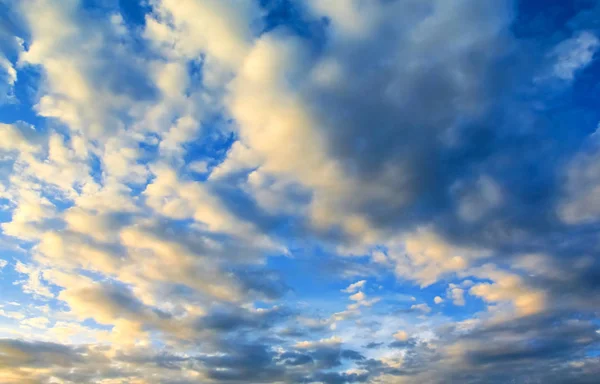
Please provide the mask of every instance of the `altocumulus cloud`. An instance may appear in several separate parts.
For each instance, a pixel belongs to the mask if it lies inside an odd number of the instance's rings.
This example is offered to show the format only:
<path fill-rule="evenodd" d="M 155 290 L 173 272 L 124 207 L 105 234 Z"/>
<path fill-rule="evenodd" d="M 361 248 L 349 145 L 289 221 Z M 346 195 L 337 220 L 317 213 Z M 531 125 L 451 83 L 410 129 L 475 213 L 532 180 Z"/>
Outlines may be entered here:
<path fill-rule="evenodd" d="M 130 0 L 0 0 L 0 289 L 0 382 L 5 383 L 504 383 L 593 383 L 599 375 L 600 237 L 600 111 L 596 102 L 600 83 L 600 5 L 599 1 L 449 0 Z"/>

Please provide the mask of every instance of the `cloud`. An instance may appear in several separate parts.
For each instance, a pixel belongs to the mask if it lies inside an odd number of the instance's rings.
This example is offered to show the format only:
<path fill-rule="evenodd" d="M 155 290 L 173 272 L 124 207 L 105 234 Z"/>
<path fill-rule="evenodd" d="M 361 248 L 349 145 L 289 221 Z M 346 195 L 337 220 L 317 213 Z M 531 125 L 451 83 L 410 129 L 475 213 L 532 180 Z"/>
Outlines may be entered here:
<path fill-rule="evenodd" d="M 454 284 L 450 284 L 447 291 L 447 297 L 451 299 L 452 299 L 454 305 L 460 306 L 464 306 L 465 304 L 464 293 L 464 289 L 458 287 Z"/>
<path fill-rule="evenodd" d="M 15 151 L 19 153 L 23 152 L 27 153 L 36 151 L 37 147 L 32 139 L 35 134 L 33 127 L 31 127 L 24 123 L 8 124 L 0 123 L 0 139 L 2 143 L 0 146 L 0 150 L 5 151 Z"/>
<path fill-rule="evenodd" d="M 29 293 L 43 297 L 49 298 L 55 296 L 44 282 L 42 275 L 42 270 L 31 265 L 24 264 L 18 261 L 15 267 L 15 271 L 21 274 L 27 275 L 28 279 L 21 282 L 24 292 Z"/>
<path fill-rule="evenodd" d="M 507 301 L 512 302 L 518 313 L 525 315 L 529 315 L 537 313 L 545 309 L 546 305 L 546 298 L 544 292 L 528 287 L 521 277 L 516 275 L 496 270 L 492 268 L 479 275 L 492 279 L 495 283 L 481 283 L 473 285 L 469 290 L 470 294 L 479 297 L 488 302 L 498 302 Z M 460 288 L 452 288 L 452 295 Z"/>
<path fill-rule="evenodd" d="M 18 79 L 18 73 L 17 64 L 11 58 L 19 55 L 23 48 L 22 46 L 23 40 L 15 34 L 19 33 L 18 22 L 18 15 L 11 11 L 8 5 L 3 5 L 2 11 L 5 16 L 5 21 L 0 32 L 0 38 L 3 42 L 0 45 L 0 101 L 7 104 L 11 104 L 17 102 L 15 95 L 15 85 Z"/>
<path fill-rule="evenodd" d="M 350 293 L 354 293 L 358 290 L 363 288 L 366 282 L 366 280 L 361 280 L 351 284 L 345 289 L 341 291 L 343 292 Z"/>
<path fill-rule="evenodd" d="M 128 108 L 135 99 L 142 100 L 153 97 L 154 90 L 141 68 L 145 63 L 131 55 L 131 45 L 118 43 L 131 39 L 121 33 L 121 20 L 118 15 L 101 19 L 95 18 L 75 1 L 64 2 L 55 7 L 43 1 L 36 1 L 34 6 L 22 7 L 21 14 L 27 24 L 32 42 L 27 50 L 19 57 L 20 63 L 41 66 L 46 77 L 46 94 L 40 98 L 37 109 L 41 115 L 58 119 L 76 130 L 80 129 L 92 135 L 101 135 L 105 130 L 113 131 L 122 124 L 119 116 L 125 116 Z M 119 49 L 107 49 L 111 44 L 118 44 Z M 111 64 L 116 62 L 122 63 L 118 67 Z"/>
<path fill-rule="evenodd" d="M 393 336 L 396 340 L 400 341 L 404 341 L 408 340 L 408 334 L 404 331 L 401 330 L 401 331 L 396 332 Z"/>
<path fill-rule="evenodd" d="M 0 350 L 2 350 L 2 367 L 13 366 L 20 366 L 18 365 L 33 367 L 37 366 L 46 367 L 56 364 L 59 365 L 70 365 L 78 359 L 75 351 L 70 348 L 59 344 L 51 343 L 44 343 L 40 342 L 32 343 L 16 340 L 10 340 L 4 339 L 0 341 Z"/>
<path fill-rule="evenodd" d="M 596 221 L 600 214 L 600 207 L 596 204 L 600 182 L 600 171 L 597 165 L 600 147 L 594 134 L 589 140 L 589 144 L 591 148 L 584 152 L 576 155 L 565 170 L 564 199 L 558 208 L 559 214 L 564 221 L 571 224 L 590 222 Z"/>
<path fill-rule="evenodd" d="M 229 309 L 225 308 L 222 310 L 216 309 L 209 314 L 200 318 L 197 324 L 198 329 L 209 329 L 219 331 L 233 331 L 242 328 L 256 329 L 265 328 L 270 328 L 275 321 L 280 321 L 288 315 L 287 311 L 282 308 L 275 307 L 270 309 L 255 309 L 251 310 L 239 309 Z"/>
<path fill-rule="evenodd" d="M 303 341 L 296 344 L 296 348 L 304 349 L 308 349 L 323 346 L 328 346 L 337 345 L 341 344 L 342 340 L 338 337 L 333 336 L 333 337 L 327 339 L 323 339 L 314 341 Z"/>
<path fill-rule="evenodd" d="M 588 31 L 584 31 L 571 38 L 563 41 L 557 45 L 552 53 L 556 60 L 553 69 L 554 75 L 560 79 L 569 81 L 574 79 L 576 73 L 586 67 L 591 63 L 598 48 L 600 48 L 600 42 L 594 34 Z"/>
<path fill-rule="evenodd" d="M 413 189 L 421 186 L 409 182 L 415 169 L 408 169 L 408 164 L 413 165 L 411 151 L 400 150 L 403 141 L 394 139 L 384 142 L 385 132 L 393 132 L 382 124 L 380 140 L 360 135 L 368 116 L 378 115 L 408 130 L 411 125 L 427 124 L 427 116 L 423 114 L 423 121 L 403 121 L 409 116 L 419 119 L 416 113 L 404 113 L 392 107 L 394 97 L 396 105 L 401 105 L 401 97 L 392 96 L 394 89 L 421 89 L 425 84 L 417 84 L 419 75 L 403 73 L 403 68 L 382 64 L 394 62 L 391 51 L 382 46 L 375 55 L 381 62 L 381 69 L 353 84 L 340 84 L 341 88 L 330 90 L 307 84 L 306 90 L 295 94 L 287 90 L 283 81 L 278 82 L 279 70 L 269 71 L 270 77 L 244 76 L 236 80 L 238 98 L 234 97 L 233 112 L 240 124 L 241 139 L 265 158 L 262 167 L 267 171 L 293 177 L 317 190 L 312 206 L 312 216 L 316 226 L 340 225 L 355 234 L 364 233 L 369 221 L 385 214 L 368 210 L 379 202 L 390 211 L 400 212 L 417 193 Z M 277 69 L 283 60 L 288 60 L 288 76 L 295 76 L 319 66 L 321 58 L 307 62 L 301 46 L 292 51 L 297 43 L 293 41 L 287 44 L 285 36 L 281 42 L 272 38 L 259 41 L 254 51 L 248 57 L 248 66 L 272 65 Z M 343 28 L 338 40 L 336 35 L 330 52 L 321 59 L 331 61 L 332 57 L 344 65 L 343 71 L 350 73 L 363 64 L 359 57 L 361 50 L 367 51 L 371 46 L 366 43 L 344 41 Z M 342 111 L 342 106 L 351 103 L 358 106 L 366 93 L 361 87 L 381 83 L 381 89 L 368 91 L 380 95 L 389 95 L 390 101 L 389 108 L 385 102 L 370 104 L 364 104 L 364 108 Z M 259 125 L 267 128 L 273 124 L 286 127 L 285 133 L 296 146 L 288 149 L 285 156 L 275 147 L 268 147 L 274 137 L 268 128 L 258 129 Z M 407 21 L 423 28 L 423 39 L 427 39 L 427 25 L 436 23 L 437 10 L 441 16 L 443 6 L 436 2 L 433 16 L 421 20 L 418 13 L 406 15 Z M 272 90 L 272 96 L 265 92 L 264 100 L 242 96 L 251 91 L 257 82 L 264 83 L 263 89 Z M 333 30 L 337 27 L 335 15 L 342 20 L 352 13 L 353 4 L 338 7 L 332 12 Z M 454 84 L 448 79 L 448 94 L 455 90 L 460 97 L 470 98 L 471 87 L 460 88 L 462 84 Z M 390 28 L 395 37 L 411 51 L 411 42 L 420 40 L 403 39 L 403 31 Z M 385 11 L 393 13 L 395 5 L 391 3 L 376 10 L 381 16 L 380 23 L 386 25 Z M 404 78 L 416 79 L 414 84 L 394 84 Z M 392 159 L 392 153 L 405 153 L 405 159 Z M 379 28 L 374 28 L 368 36 L 378 36 Z M 266 98 L 281 95 L 275 102 L 269 102 Z M 436 72 L 443 81 L 445 68 Z M 344 191 L 361 191 L 345 197 Z M 281 112 L 294 110 L 293 114 L 279 114 L 280 106 Z M 465 45 L 478 44 L 465 38 Z M 369 182 L 360 182 L 367 174 L 370 178 Z M 456 43 L 457 55 L 463 47 Z M 485 29 L 492 34 L 495 25 Z M 310 148 L 304 145 L 309 140 L 313 141 Z M 354 154 L 360 147 L 361 157 Z M 416 47 L 416 55 L 430 53 L 420 52 Z M 481 6 L 478 11 L 490 11 Z M 258 111 L 270 111 L 267 116 Z M 385 90 L 382 84 L 391 84 Z M 348 50 L 352 46 L 354 57 Z M 468 100 L 460 106 L 469 105 Z"/>
<path fill-rule="evenodd" d="M 487 256 L 489 251 L 482 249 L 458 247 L 448 242 L 430 229 L 422 228 L 413 233 L 408 234 L 405 239 L 395 240 L 389 243 L 388 257 L 395 265 L 395 273 L 400 276 L 418 281 L 423 286 L 432 285 L 440 276 L 465 269 L 472 260 L 476 260 Z"/>
<path fill-rule="evenodd" d="M 169 0 L 154 1 L 154 13 L 146 20 L 148 24 L 146 31 L 147 36 L 161 45 L 167 45 L 175 43 L 181 55 L 189 57 L 197 56 L 202 53 L 207 54 L 229 68 L 234 69 L 243 58 L 248 50 L 253 37 L 252 23 L 257 21 L 259 10 L 252 1 L 244 1 L 235 8 L 214 0 L 205 0 L 198 2 L 187 0 L 182 2 Z M 170 19 L 171 23 L 163 23 Z"/>
<path fill-rule="evenodd" d="M 351 300 L 356 301 L 361 301 L 365 299 L 366 295 L 362 292 L 357 292 L 349 297 Z"/>
<path fill-rule="evenodd" d="M 420 303 L 422 304 L 416 304 L 411 306 L 411 310 L 415 310 L 420 312 L 426 314 L 431 312 L 431 308 L 425 303 Z"/>
<path fill-rule="evenodd" d="M 459 200 L 458 215 L 463 219 L 467 221 L 474 221 L 478 220 L 482 217 L 489 211 L 500 205 L 502 200 L 502 194 L 497 184 L 489 178 L 481 177 L 471 185 L 463 185 L 460 183 L 454 186 L 458 190 L 463 189 L 464 191 Z"/>
<path fill-rule="evenodd" d="M 47 318 L 43 317 L 37 317 L 33 318 L 28 318 L 21 321 L 21 325 L 22 325 L 35 328 L 42 328 L 42 329 L 46 328 L 50 321 Z"/>

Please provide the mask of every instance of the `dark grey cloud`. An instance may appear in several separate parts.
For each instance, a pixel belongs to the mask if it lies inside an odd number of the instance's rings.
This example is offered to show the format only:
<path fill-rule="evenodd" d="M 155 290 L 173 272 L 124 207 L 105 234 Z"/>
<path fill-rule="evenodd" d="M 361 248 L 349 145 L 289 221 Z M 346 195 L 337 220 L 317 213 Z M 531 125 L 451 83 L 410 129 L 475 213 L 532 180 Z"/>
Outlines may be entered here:
<path fill-rule="evenodd" d="M 415 345 L 416 341 L 411 339 L 404 341 L 397 340 L 390 343 L 388 345 L 389 348 L 401 348 L 399 349 L 412 347 Z"/>
<path fill-rule="evenodd" d="M 474 332 L 468 335 L 464 340 L 476 340 L 478 347 L 467 350 L 467 360 L 471 363 L 477 365 L 496 364 L 501 365 L 506 364 L 513 365 L 526 364 L 530 361 L 541 362 L 563 362 L 567 360 L 584 359 L 587 352 L 591 352 L 600 340 L 596 325 L 587 319 L 560 312 L 524 318 L 515 320 L 507 324 L 493 325 Z M 487 340 L 494 340 L 493 344 L 484 341 Z"/>
<path fill-rule="evenodd" d="M 416 343 L 408 345 L 402 369 L 392 368 L 377 360 L 366 360 L 360 364 L 374 375 L 382 375 L 403 376 L 411 382 L 430 382 L 434 383 L 453 382 L 478 383 L 529 382 L 535 383 L 590 382 L 590 372 L 597 372 L 599 364 L 591 357 L 598 344 L 597 326 L 591 321 L 569 313 L 557 312 L 520 318 L 507 322 L 485 322 L 470 331 L 455 329 L 455 325 L 437 330 L 440 337 L 434 344 Z M 452 358 L 445 354 L 446 347 L 453 351 Z"/>
<path fill-rule="evenodd" d="M 286 293 L 290 291 L 290 287 L 285 283 L 280 275 L 277 271 L 271 270 L 264 268 L 255 268 L 245 267 L 245 268 L 232 271 L 236 280 L 238 280 L 244 288 L 244 290 L 258 295 L 270 300 L 274 300 L 282 298 Z"/>
<path fill-rule="evenodd" d="M 27 367 L 34 367 L 71 366 L 84 360 L 81 354 L 85 349 L 78 349 L 63 345 L 49 342 L 30 342 L 12 339 L 0 339 L 0 366 Z"/>
<path fill-rule="evenodd" d="M 122 350 L 116 355 L 115 359 L 122 362 L 131 363 L 138 365 L 155 365 L 155 366 L 171 370 L 178 370 L 182 368 L 186 362 L 190 361 L 190 357 L 176 355 L 166 352 L 155 353 L 154 351 L 140 350 L 138 349 L 131 352 L 124 353 Z"/>
<path fill-rule="evenodd" d="M 342 350 L 340 356 L 344 359 L 354 360 L 357 361 L 364 360 L 365 358 L 363 355 L 356 351 L 350 350 Z"/>
<path fill-rule="evenodd" d="M 358 383 L 367 382 L 368 378 L 368 374 L 344 373 L 329 372 L 327 373 L 320 373 L 311 378 L 313 382 L 320 382 L 328 384 L 335 384 Z"/>
<path fill-rule="evenodd" d="M 280 322 L 292 314 L 287 308 L 282 308 L 276 307 L 268 309 L 251 311 L 243 308 L 223 306 L 215 308 L 208 314 L 200 318 L 196 323 L 196 327 L 200 330 L 207 329 L 222 332 L 230 332 L 243 329 L 250 330 L 268 329 L 274 325 L 274 323 Z"/>
<path fill-rule="evenodd" d="M 313 363 L 313 358 L 309 355 L 296 352 L 285 352 L 278 357 L 278 360 L 283 362 L 283 364 L 288 365 L 295 366 Z"/>
<path fill-rule="evenodd" d="M 208 374 L 212 379 L 227 382 L 246 382 L 250 380 L 254 382 L 272 382 L 284 377 L 285 371 L 284 369 L 273 364 L 273 360 L 275 355 L 270 346 L 262 344 L 250 344 L 241 342 L 234 344 L 223 344 L 221 350 L 226 354 L 219 356 L 212 356 L 198 357 L 199 361 L 206 365 Z"/>

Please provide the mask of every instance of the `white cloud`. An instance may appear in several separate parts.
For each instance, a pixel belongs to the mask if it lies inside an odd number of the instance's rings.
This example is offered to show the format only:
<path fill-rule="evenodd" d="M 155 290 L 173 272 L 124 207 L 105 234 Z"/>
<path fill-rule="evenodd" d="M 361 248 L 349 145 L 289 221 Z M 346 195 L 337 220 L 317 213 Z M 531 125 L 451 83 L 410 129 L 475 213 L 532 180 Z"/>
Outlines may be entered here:
<path fill-rule="evenodd" d="M 442 275 L 463 270 L 474 260 L 488 256 L 489 250 L 460 247 L 453 245 L 428 228 L 422 228 L 414 232 L 408 234 L 402 239 L 395 239 L 388 244 L 388 257 L 395 265 L 395 271 L 398 276 L 417 281 L 424 287 L 434 283 Z"/>
<path fill-rule="evenodd" d="M 34 328 L 45 329 L 50 322 L 49 318 L 43 317 L 36 317 L 32 318 L 28 318 L 23 320 L 19 323 L 23 326 L 33 327 Z"/>
<path fill-rule="evenodd" d="M 423 313 L 426 314 L 431 312 L 431 308 L 425 303 L 420 303 L 422 304 L 416 304 L 411 306 L 411 310 L 415 310 Z"/>
<path fill-rule="evenodd" d="M 312 341 L 302 341 L 297 343 L 294 347 L 301 349 L 309 349 L 316 348 L 324 346 L 335 346 L 341 344 L 343 340 L 340 338 L 335 336 L 331 336 L 333 337 Z"/>
<path fill-rule="evenodd" d="M 209 166 L 207 162 L 205 161 L 195 161 L 189 164 L 188 165 L 188 169 L 192 171 L 193 172 L 201 174 L 206 173 L 209 171 Z"/>
<path fill-rule="evenodd" d="M 71 130 L 81 130 L 90 136 L 98 138 L 106 131 L 114 132 L 123 125 L 121 117 L 132 111 L 132 104 L 144 97 L 148 97 L 149 89 L 145 83 L 143 68 L 146 64 L 130 50 L 128 36 L 122 34 L 122 25 L 109 18 L 93 18 L 79 8 L 79 3 L 74 1 L 65 1 L 58 4 L 51 4 L 45 1 L 37 0 L 25 6 L 20 6 L 20 11 L 30 31 L 32 43 L 20 57 L 20 63 L 39 66 L 45 74 L 43 92 L 37 105 L 39 115 L 56 118 L 68 125 Z M 119 66 L 113 65 L 116 61 L 121 62 Z M 127 83 L 138 86 L 127 87 Z"/>
<path fill-rule="evenodd" d="M 99 330 L 87 327 L 79 323 L 70 321 L 57 321 L 53 326 L 48 329 L 48 333 L 52 338 L 62 342 L 87 343 L 110 341 L 110 331 Z"/>
<path fill-rule="evenodd" d="M 32 134 L 34 133 L 33 128 L 24 124 L 20 124 L 20 126 L 23 130 L 13 124 L 8 124 L 0 123 L 0 151 L 15 151 L 29 153 L 38 150 L 37 146 L 27 138 L 27 133 Z M 26 130 L 30 130 L 30 132 L 26 132 Z"/>
<path fill-rule="evenodd" d="M 342 290 L 342 292 L 351 293 L 353 293 L 363 288 L 366 283 L 366 280 L 362 280 L 351 284 L 346 288 Z"/>
<path fill-rule="evenodd" d="M 103 212 L 101 213 L 95 213 L 90 211 L 86 211 L 78 208 L 71 208 L 64 213 L 64 219 L 69 229 L 75 232 L 91 236 L 93 239 L 100 241 L 108 241 L 118 239 L 118 230 L 122 225 L 113 217 Z"/>
<path fill-rule="evenodd" d="M 21 320 L 25 318 L 25 316 L 23 313 L 14 311 L 5 311 L 1 309 L 0 310 L 0 316 L 2 316 L 10 319 Z"/>
<path fill-rule="evenodd" d="M 593 135 L 589 140 L 592 148 L 588 151 L 575 155 L 565 170 L 565 182 L 563 188 L 563 198 L 559 203 L 557 207 L 558 213 L 564 222 L 572 224 L 588 223 L 597 220 L 600 216 L 600 146 L 596 139 Z"/>
<path fill-rule="evenodd" d="M 0 224 L 0 226 L 5 234 L 11 236 L 18 238 L 31 240 L 36 239 L 44 232 L 45 223 L 56 215 L 56 211 L 54 205 L 47 199 L 41 196 L 38 191 L 28 190 L 21 190 L 15 202 L 16 207 L 13 210 L 12 221 Z"/>
<path fill-rule="evenodd" d="M 365 299 L 366 297 L 366 295 L 362 292 L 357 292 L 349 297 L 351 300 L 356 301 L 361 301 Z"/>
<path fill-rule="evenodd" d="M 12 65 L 12 63 L 5 58 L 4 57 L 0 57 L 0 68 L 4 70 L 7 78 L 6 80 L 9 85 L 13 86 L 17 80 L 17 73 L 15 69 Z"/>
<path fill-rule="evenodd" d="M 396 340 L 401 341 L 407 341 L 409 337 L 407 332 L 403 330 L 399 330 L 401 331 L 397 331 L 393 336 Z"/>
<path fill-rule="evenodd" d="M 177 120 L 175 124 L 164 134 L 159 146 L 161 152 L 168 156 L 181 156 L 184 152 L 182 145 L 194 139 L 198 134 L 200 130 L 200 123 L 190 116 L 183 116 Z"/>
<path fill-rule="evenodd" d="M 24 274 L 28 276 L 27 280 L 21 282 L 22 286 L 24 292 L 39 296 L 43 298 L 50 298 L 54 297 L 54 295 L 47 286 L 42 279 L 42 270 L 31 265 L 24 264 L 18 261 L 15 267 L 15 271 L 21 274 Z"/>
<path fill-rule="evenodd" d="M 355 39 L 365 38 L 377 24 L 381 16 L 383 9 L 375 4 L 370 2 L 356 1 L 332 2 L 325 2 L 316 0 L 308 1 L 314 12 L 330 18 L 339 37 L 342 38 L 347 37 Z"/>
<path fill-rule="evenodd" d="M 387 255 L 383 252 L 379 251 L 376 251 L 372 253 L 372 258 L 374 262 L 382 264 L 386 264 L 388 261 Z"/>
<path fill-rule="evenodd" d="M 12 103 L 16 101 L 16 98 L 14 92 L 14 87 L 17 81 L 17 77 L 18 75 L 16 66 L 0 51 L 0 102 L 5 103 Z M 18 54 L 21 49 L 21 40 L 18 38 L 14 38 L 16 44 L 14 44 Z M 10 39 L 13 37 L 6 36 L 1 32 L 0 32 L 2 39 Z"/>
<path fill-rule="evenodd" d="M 226 159 L 222 163 L 215 167 L 210 177 L 214 179 L 218 179 L 241 170 L 249 170 L 258 167 L 260 163 L 260 160 L 257 154 L 247 146 L 237 140 L 228 151 Z"/>
<path fill-rule="evenodd" d="M 583 69 L 591 63 L 598 48 L 600 48 L 600 41 L 592 32 L 584 31 L 573 37 L 562 42 L 556 46 L 552 54 L 556 61 L 553 68 L 554 75 L 563 80 L 573 80 L 577 72 Z"/>
<path fill-rule="evenodd" d="M 183 57 L 197 57 L 204 52 L 232 70 L 242 61 L 250 46 L 253 36 L 252 25 L 258 21 L 259 11 L 254 2 L 246 0 L 237 2 L 235 6 L 230 6 L 225 2 L 214 0 L 160 0 L 155 3 L 155 12 L 159 20 L 152 17 L 146 18 L 150 25 L 146 30 L 146 35 L 160 45 L 167 46 L 175 45 Z M 166 22 L 170 16 L 172 24 Z"/>
<path fill-rule="evenodd" d="M 469 289 L 469 293 L 480 298 L 489 303 L 499 303 L 506 302 L 512 305 L 517 314 L 522 315 L 532 315 L 540 312 L 547 307 L 547 298 L 544 292 L 529 286 L 519 275 L 501 270 L 491 265 L 486 265 L 479 269 L 475 272 L 478 277 L 492 280 L 494 283 L 479 283 L 474 285 Z"/>
<path fill-rule="evenodd" d="M 452 300 L 454 305 L 460 306 L 464 306 L 465 304 L 464 291 L 465 293 L 464 289 L 460 288 L 454 284 L 450 283 L 448 289 L 446 293 L 447 297 Z"/>

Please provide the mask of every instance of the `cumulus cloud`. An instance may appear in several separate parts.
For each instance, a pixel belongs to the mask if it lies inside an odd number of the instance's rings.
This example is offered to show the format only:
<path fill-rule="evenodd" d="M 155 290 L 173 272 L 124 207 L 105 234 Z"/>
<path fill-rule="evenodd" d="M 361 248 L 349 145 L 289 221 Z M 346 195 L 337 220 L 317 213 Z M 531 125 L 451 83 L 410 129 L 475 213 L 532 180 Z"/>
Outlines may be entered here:
<path fill-rule="evenodd" d="M 460 306 L 464 306 L 465 304 L 464 291 L 465 290 L 455 285 L 457 284 L 450 284 L 447 291 L 447 297 L 452 300 L 454 305 Z"/>
<path fill-rule="evenodd" d="M 366 296 L 363 292 L 358 292 L 348 297 L 352 300 L 355 301 L 359 301 L 363 300 Z"/>
<path fill-rule="evenodd" d="M 366 283 L 366 280 L 361 280 L 351 284 L 346 288 L 341 291 L 343 292 L 350 293 L 354 293 L 360 289 L 362 289 Z"/>
<path fill-rule="evenodd" d="M 408 334 L 404 331 L 401 330 L 401 331 L 396 332 L 393 336 L 396 340 L 400 341 L 404 341 L 408 340 Z"/>
<path fill-rule="evenodd" d="M 565 171 L 565 179 L 564 192 L 565 196 L 558 209 L 560 215 L 563 220 L 568 223 L 573 223 L 592 222 L 596 221 L 600 212 L 600 208 L 597 203 L 597 199 L 600 183 L 600 170 L 598 170 L 597 162 L 600 145 L 595 133 L 588 139 L 590 148 L 585 152 L 577 155 L 573 158 Z"/>
<path fill-rule="evenodd" d="M 38 328 L 42 328 L 42 329 L 46 328 L 50 320 L 44 317 L 36 317 L 34 318 L 28 318 L 21 321 L 21 325 L 24 326 Z"/>
<path fill-rule="evenodd" d="M 4 151 L 15 151 L 19 153 L 23 152 L 28 153 L 36 150 L 35 143 L 31 143 L 35 130 L 22 122 L 18 122 L 15 124 L 8 124 L 0 123 L 0 139 L 2 143 L 0 148 Z"/>

